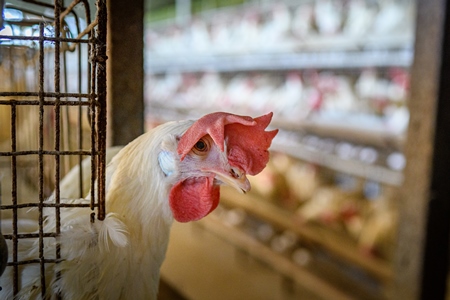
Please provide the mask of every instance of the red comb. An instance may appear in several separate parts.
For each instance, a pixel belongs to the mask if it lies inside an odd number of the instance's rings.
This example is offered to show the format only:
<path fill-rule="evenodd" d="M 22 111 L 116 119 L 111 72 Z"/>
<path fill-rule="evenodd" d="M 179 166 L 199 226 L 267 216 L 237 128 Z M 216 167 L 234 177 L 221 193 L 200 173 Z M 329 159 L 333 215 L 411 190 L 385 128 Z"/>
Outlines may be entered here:
<path fill-rule="evenodd" d="M 254 175 L 262 171 L 266 165 L 269 159 L 269 154 L 268 149 L 278 130 L 269 131 L 265 131 L 272 118 L 273 112 L 254 119 L 248 116 L 242 116 L 221 112 L 206 115 L 195 122 L 185 133 L 179 141 L 177 151 L 182 161 L 199 139 L 208 134 L 223 152 L 225 139 L 229 150 L 228 159 L 231 165 L 243 169 L 247 174 Z"/>

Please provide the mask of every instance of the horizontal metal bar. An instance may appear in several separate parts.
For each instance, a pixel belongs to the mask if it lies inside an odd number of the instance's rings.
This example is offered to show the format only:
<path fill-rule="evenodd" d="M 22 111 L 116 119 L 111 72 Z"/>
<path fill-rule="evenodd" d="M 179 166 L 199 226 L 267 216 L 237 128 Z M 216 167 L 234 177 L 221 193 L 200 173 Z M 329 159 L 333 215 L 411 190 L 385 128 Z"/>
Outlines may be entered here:
<path fill-rule="evenodd" d="M 98 155 L 97 151 L 93 153 L 90 151 L 85 150 L 75 151 L 63 151 L 45 150 L 39 151 L 41 150 L 30 150 L 28 151 L 24 151 L 4 152 L 0 152 L 0 156 L 14 156 L 35 155 L 82 155 L 89 156 L 94 155 Z"/>
<path fill-rule="evenodd" d="M 50 37 L 44 36 L 45 37 L 33 36 L 16 36 L 4 35 L 0 35 L 0 39 L 5 40 L 23 40 L 38 41 L 42 40 L 50 42 L 62 42 L 83 43 L 95 43 L 95 39 L 85 39 L 65 38 Z"/>
<path fill-rule="evenodd" d="M 40 105 L 40 101 L 38 100 L 7 100 L 0 100 L 0 105 L 32 105 L 36 106 Z M 91 103 L 87 101 L 65 100 L 60 100 L 58 104 L 58 105 L 65 106 L 91 106 Z M 52 106 L 56 105 L 56 101 L 50 100 L 44 100 L 43 103 L 44 106 Z M 99 105 L 96 103 L 95 101 L 95 105 Z"/>
<path fill-rule="evenodd" d="M 201 55 L 186 57 L 182 55 L 174 56 L 166 56 L 149 53 L 146 63 L 146 70 L 152 74 L 159 74 L 171 72 L 203 72 L 212 68 L 218 72 L 239 72 L 260 70 L 273 71 L 304 69 L 348 69 L 363 68 L 367 66 L 368 61 L 372 67 L 386 68 L 384 67 L 410 67 L 412 63 L 413 53 L 410 49 L 404 49 L 400 50 L 377 50 L 355 51 L 344 51 L 290 52 L 260 53 L 241 55 Z"/>
<path fill-rule="evenodd" d="M 80 208 L 87 207 L 91 207 L 91 203 L 77 203 L 79 204 L 73 203 L 49 203 L 43 202 L 42 207 L 55 208 L 55 207 L 64 208 L 70 208 L 75 207 Z M 18 208 L 16 209 L 27 208 L 37 207 L 41 206 L 39 203 L 21 203 L 23 204 L 4 205 L 0 206 L 1 211 L 2 210 L 11 209 Z M 94 207 L 97 207 L 98 203 L 94 203 Z"/>
<path fill-rule="evenodd" d="M 9 262 L 8 261 L 7 266 L 14 266 L 30 264 L 41 263 L 42 261 L 45 263 L 58 263 L 63 261 L 63 259 L 34 259 L 30 260 L 15 262 Z"/>
<path fill-rule="evenodd" d="M 53 97 L 66 98 L 71 98 L 69 97 L 76 98 L 80 97 L 85 98 L 96 98 L 99 96 L 98 95 L 94 93 L 90 94 L 84 93 L 71 93 L 57 92 L 59 93 L 53 92 L 41 92 L 43 93 L 37 92 L 0 92 L 0 97 L 15 96 L 19 97 L 20 96 L 27 97 L 31 96 L 36 97 L 48 97 L 55 98 Z"/>
<path fill-rule="evenodd" d="M 22 26 L 26 26 L 30 27 L 34 25 L 38 25 L 43 22 L 41 21 L 43 20 L 27 19 L 29 20 L 25 19 L 23 20 L 19 20 L 17 21 L 13 20 L 9 20 L 5 21 L 5 24 L 10 25 Z M 43 18 L 45 17 L 44 15 Z M 50 21 L 52 20 L 47 20 Z"/>
<path fill-rule="evenodd" d="M 22 239 L 33 238 L 37 238 L 40 236 L 39 233 L 26 233 L 22 234 L 18 234 L 16 235 L 10 234 L 5 234 L 4 237 L 6 239 L 12 240 L 13 238 Z M 57 235 L 57 234 L 53 232 L 51 233 L 43 233 L 43 237 L 46 238 L 56 237 Z"/>

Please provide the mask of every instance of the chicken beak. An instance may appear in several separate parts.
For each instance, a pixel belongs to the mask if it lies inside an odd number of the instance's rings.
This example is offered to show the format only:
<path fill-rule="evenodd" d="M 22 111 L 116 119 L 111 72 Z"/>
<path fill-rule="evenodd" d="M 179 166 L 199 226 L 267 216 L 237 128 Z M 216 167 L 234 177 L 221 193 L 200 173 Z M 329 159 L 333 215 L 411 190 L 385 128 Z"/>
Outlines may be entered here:
<path fill-rule="evenodd" d="M 246 193 L 250 191 L 251 187 L 251 185 L 244 172 L 238 168 L 234 167 L 231 167 L 230 171 L 227 175 L 221 172 L 214 172 L 216 175 L 216 179 L 217 179 L 223 183 L 232 187 L 236 189 L 240 192 L 245 194 Z"/>

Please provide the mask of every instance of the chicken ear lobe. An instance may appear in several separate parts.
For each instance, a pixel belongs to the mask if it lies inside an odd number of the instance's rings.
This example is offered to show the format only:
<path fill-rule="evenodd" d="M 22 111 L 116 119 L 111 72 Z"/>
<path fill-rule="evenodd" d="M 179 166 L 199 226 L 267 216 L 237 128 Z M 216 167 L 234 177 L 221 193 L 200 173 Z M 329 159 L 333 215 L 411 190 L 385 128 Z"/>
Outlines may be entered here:
<path fill-rule="evenodd" d="M 169 198 L 169 202 L 174 218 L 179 222 L 187 222 L 200 220 L 214 210 L 218 205 L 220 197 L 220 187 L 213 184 L 214 177 L 201 177 L 199 178 L 191 178 L 181 181 L 174 185 L 170 191 Z"/>

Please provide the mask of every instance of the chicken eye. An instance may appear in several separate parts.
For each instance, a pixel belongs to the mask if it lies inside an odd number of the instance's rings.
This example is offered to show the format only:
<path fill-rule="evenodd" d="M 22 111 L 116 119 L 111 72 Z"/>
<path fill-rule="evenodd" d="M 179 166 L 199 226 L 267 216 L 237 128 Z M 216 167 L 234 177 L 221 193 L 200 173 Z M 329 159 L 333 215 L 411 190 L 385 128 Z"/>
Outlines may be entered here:
<path fill-rule="evenodd" d="M 206 156 L 209 152 L 211 148 L 212 140 L 207 136 L 204 137 L 197 141 L 191 150 L 192 154 L 196 155 L 197 156 Z"/>
<path fill-rule="evenodd" d="M 206 142 L 201 139 L 202 140 L 200 140 L 196 143 L 194 147 L 195 149 L 196 150 L 200 152 L 206 152 L 208 150 L 208 146 Z"/>

